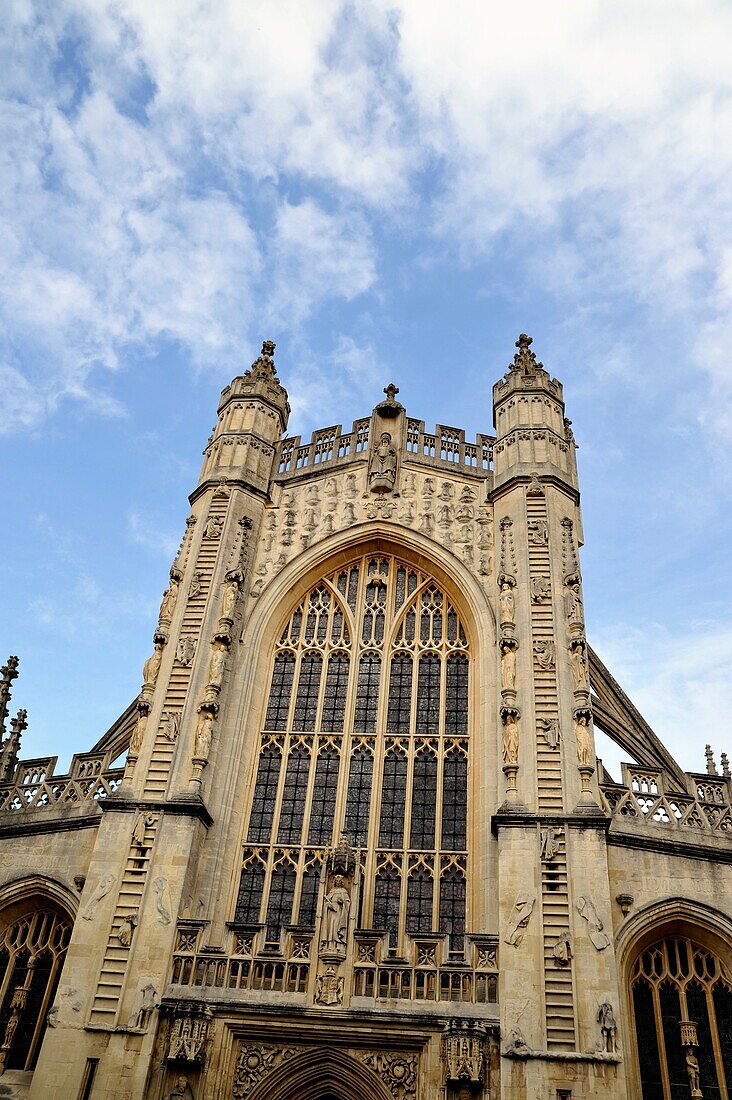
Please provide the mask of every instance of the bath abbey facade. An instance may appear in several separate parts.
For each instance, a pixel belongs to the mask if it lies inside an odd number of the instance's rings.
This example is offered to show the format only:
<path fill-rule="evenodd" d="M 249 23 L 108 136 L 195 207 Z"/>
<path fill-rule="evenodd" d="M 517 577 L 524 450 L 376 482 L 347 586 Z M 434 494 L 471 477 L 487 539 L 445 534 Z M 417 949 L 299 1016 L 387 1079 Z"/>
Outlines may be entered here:
<path fill-rule="evenodd" d="M 133 703 L 92 748 L 74 755 L 68 774 L 55 775 L 55 758 L 21 759 L 24 712 L 8 721 L 17 657 L 1 668 L 0 694 L 0 1094 L 47 1100 L 669 1100 L 732 1097 L 732 782 L 726 756 L 699 745 L 700 772 L 684 773 L 594 652 L 585 633 L 580 551 L 583 539 L 575 445 L 560 383 L 545 370 L 523 334 L 510 366 L 493 387 L 493 432 L 468 442 L 463 431 L 409 416 L 392 384 L 365 418 L 316 431 L 309 442 L 286 434 L 290 408 L 267 341 L 251 368 L 224 389 L 185 526 Z M 611 776 L 594 752 L 597 728 L 619 745 L 628 764 Z"/>

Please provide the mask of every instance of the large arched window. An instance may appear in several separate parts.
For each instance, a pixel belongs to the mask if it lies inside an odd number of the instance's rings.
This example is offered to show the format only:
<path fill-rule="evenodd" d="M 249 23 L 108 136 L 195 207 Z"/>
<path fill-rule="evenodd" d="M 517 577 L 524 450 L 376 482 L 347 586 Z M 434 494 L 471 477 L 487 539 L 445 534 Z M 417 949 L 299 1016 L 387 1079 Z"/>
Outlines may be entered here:
<path fill-rule="evenodd" d="M 635 1029 L 635 1038 L 643 1100 L 686 1100 L 692 1094 L 693 1076 L 698 1075 L 698 1085 L 704 1098 L 722 1100 L 732 1096 L 732 976 L 715 953 L 689 937 L 671 935 L 646 948 L 637 958 L 631 973 L 631 991 Z"/>
<path fill-rule="evenodd" d="M 71 932 L 71 922 L 53 908 L 31 908 L 30 904 L 21 906 L 28 911 L 17 917 L 19 906 L 13 906 L 4 914 L 0 914 L 0 1045 L 3 1049 L 3 1069 L 31 1070 L 35 1067 L 45 1029 L 48 1012 L 53 1002 Z"/>
<path fill-rule="evenodd" d="M 447 933 L 453 954 L 462 951 L 466 924 L 466 868 L 470 653 L 466 633 L 454 606 L 433 578 L 394 556 L 362 556 L 315 584 L 283 629 L 273 658 L 247 829 L 236 919 L 265 925 L 270 942 L 288 925 L 313 926 L 322 851 L 333 844 L 344 829 L 364 853 L 364 883 L 359 925 L 388 933 L 393 949 L 403 942 L 405 934 Z"/>

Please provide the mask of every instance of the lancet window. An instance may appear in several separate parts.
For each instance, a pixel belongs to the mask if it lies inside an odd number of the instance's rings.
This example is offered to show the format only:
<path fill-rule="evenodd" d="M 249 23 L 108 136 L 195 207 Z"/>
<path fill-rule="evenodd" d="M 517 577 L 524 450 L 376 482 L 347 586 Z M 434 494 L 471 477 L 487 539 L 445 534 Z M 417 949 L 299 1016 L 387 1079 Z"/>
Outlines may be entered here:
<path fill-rule="evenodd" d="M 732 975 L 715 953 L 688 937 L 671 936 L 647 948 L 636 960 L 631 977 L 631 990 L 635 1028 L 635 1040 L 643 1100 L 675 1100 L 692 1095 L 694 1086 L 702 1091 L 696 1095 L 722 1100 L 732 1097 Z"/>
<path fill-rule="evenodd" d="M 346 831 L 353 846 L 361 848 L 364 872 L 359 925 L 387 933 L 393 950 L 404 944 L 404 936 L 444 932 L 453 955 L 463 950 L 467 918 L 467 812 L 468 798 L 470 653 L 467 636 L 456 608 L 432 577 L 391 555 L 361 557 L 318 582 L 293 612 L 280 635 L 269 674 L 269 689 L 250 803 L 236 921 L 263 924 L 269 941 L 276 941 L 287 925 L 314 926 L 323 853 Z"/>

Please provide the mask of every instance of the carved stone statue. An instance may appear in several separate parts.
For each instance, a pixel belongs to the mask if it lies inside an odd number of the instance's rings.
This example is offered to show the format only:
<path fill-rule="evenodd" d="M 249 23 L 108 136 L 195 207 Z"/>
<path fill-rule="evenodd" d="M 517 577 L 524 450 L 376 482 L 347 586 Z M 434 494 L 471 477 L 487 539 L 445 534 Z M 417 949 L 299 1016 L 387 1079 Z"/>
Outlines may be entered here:
<path fill-rule="evenodd" d="M 518 947 L 522 941 L 524 932 L 528 925 L 535 905 L 535 896 L 528 893 L 520 893 L 517 897 L 508 923 L 504 940 L 508 944 Z"/>
<path fill-rule="evenodd" d="M 162 645 L 156 642 L 154 650 L 150 657 L 146 660 L 143 666 L 143 681 L 146 686 L 154 686 L 158 676 L 162 658 Z"/>
<path fill-rule="evenodd" d="M 343 989 L 343 976 L 338 976 L 334 967 L 329 966 L 323 975 L 319 975 L 317 979 L 317 985 L 315 999 L 316 1003 L 324 1005 L 338 1005 L 342 1003 Z"/>
<path fill-rule="evenodd" d="M 589 728 L 589 718 L 586 713 L 580 712 L 575 717 L 574 721 L 576 748 L 578 765 L 582 767 L 592 767 L 592 746 Z"/>
<path fill-rule="evenodd" d="M 222 646 L 216 646 L 213 647 L 209 663 L 209 685 L 217 689 L 221 689 L 226 663 L 226 649 Z"/>
<path fill-rule="evenodd" d="M 161 723 L 160 728 L 163 735 L 166 739 L 172 743 L 176 742 L 178 736 L 181 714 L 179 711 L 164 711 L 161 716 Z"/>
<path fill-rule="evenodd" d="M 188 1078 L 184 1075 L 179 1075 L 176 1079 L 171 1090 L 168 1094 L 167 1100 L 193 1100 L 193 1093 Z"/>
<path fill-rule="evenodd" d="M 238 579 L 231 579 L 225 585 L 223 591 L 221 605 L 221 618 L 229 620 L 233 619 L 234 610 L 240 591 Z"/>
<path fill-rule="evenodd" d="M 593 944 L 598 951 L 604 950 L 610 945 L 611 941 L 604 929 L 603 923 L 598 915 L 591 899 L 586 896 L 580 896 L 576 903 L 576 908 L 579 914 L 588 923 L 588 933 Z"/>
<path fill-rule="evenodd" d="M 209 540 L 218 539 L 221 535 L 223 528 L 223 519 L 217 516 L 213 516 L 208 519 L 203 532 L 203 538 Z"/>
<path fill-rule="evenodd" d="M 379 442 L 373 453 L 369 473 L 369 486 L 372 491 L 383 492 L 392 490 L 396 481 L 397 459 L 396 451 L 392 444 L 392 436 L 387 432 L 382 432 Z"/>
<path fill-rule="evenodd" d="M 565 612 L 568 622 L 573 623 L 582 623 L 582 602 L 579 582 L 575 580 L 569 582 L 565 585 L 564 598 Z"/>
<path fill-rule="evenodd" d="M 212 737 L 212 732 L 213 714 L 209 711 L 205 710 L 200 713 L 194 737 L 194 750 L 193 754 L 194 758 L 206 761 L 209 755 Z"/>
<path fill-rule="evenodd" d="M 191 600 L 198 598 L 202 589 L 202 577 L 200 572 L 196 571 L 193 575 L 189 586 L 188 597 Z"/>
<path fill-rule="evenodd" d="M 509 765 L 514 765 L 518 764 L 519 745 L 519 728 L 517 715 L 507 714 L 504 720 L 503 745 L 503 763 Z"/>
<path fill-rule="evenodd" d="M 586 689 L 587 685 L 587 662 L 584 649 L 584 644 L 581 642 L 572 646 L 570 650 L 570 658 L 573 677 L 576 691 Z"/>
<path fill-rule="evenodd" d="M 552 952 L 554 959 L 558 966 L 565 967 L 570 964 L 572 956 L 572 941 L 569 931 L 565 931 L 558 939 L 555 943 Z"/>
<path fill-rule="evenodd" d="M 540 835 L 540 852 L 542 861 L 549 862 L 555 858 L 560 849 L 560 842 L 562 834 L 562 830 L 549 826 L 541 830 Z"/>
<path fill-rule="evenodd" d="M 528 528 L 529 538 L 529 542 L 534 545 L 546 546 L 548 542 L 548 528 L 546 520 L 540 519 L 529 523 Z"/>
<path fill-rule="evenodd" d="M 83 919 L 89 921 L 93 919 L 99 902 L 109 893 L 116 880 L 116 876 L 110 872 L 101 877 L 97 885 L 82 914 Z"/>
<path fill-rule="evenodd" d="M 502 688 L 511 690 L 515 688 L 516 678 L 516 650 L 517 646 L 511 639 L 502 639 L 501 644 L 501 674 Z"/>
<path fill-rule="evenodd" d="M 141 990 L 141 1000 L 139 1008 L 131 1017 L 129 1023 L 129 1027 L 141 1030 L 146 1030 L 148 1026 L 152 1013 L 157 1007 L 157 992 L 152 983 L 148 983 Z"/>
<path fill-rule="evenodd" d="M 691 1098 L 699 1098 L 703 1096 L 700 1086 L 700 1072 L 699 1063 L 692 1047 L 688 1046 L 685 1049 L 685 1057 L 687 1073 L 689 1080 L 690 1092 Z"/>
<path fill-rule="evenodd" d="M 500 608 L 500 619 L 502 623 L 513 623 L 515 620 L 515 595 L 512 586 L 504 579 L 501 585 L 501 589 L 499 598 Z"/>
<path fill-rule="evenodd" d="M 555 717 L 549 718 L 539 717 L 536 722 L 538 730 L 542 732 L 543 736 L 550 748 L 555 749 L 558 747 L 560 736 L 559 720 Z"/>
<path fill-rule="evenodd" d="M 347 941 L 348 923 L 351 901 L 349 893 L 344 886 L 344 878 L 340 875 L 336 875 L 333 880 L 334 884 L 330 892 L 324 899 L 324 909 L 321 929 L 320 946 L 321 954 L 334 954 L 345 955 Z"/>
<path fill-rule="evenodd" d="M 533 647 L 534 655 L 537 665 L 544 670 L 552 670 L 555 666 L 555 647 L 554 642 L 548 639 L 537 638 L 534 642 Z"/>
<path fill-rule="evenodd" d="M 530 584 L 532 602 L 540 603 L 550 595 L 550 584 L 549 580 L 546 576 L 540 575 L 532 578 Z"/>
<path fill-rule="evenodd" d="M 175 570 L 171 570 L 169 587 L 165 590 L 161 604 L 159 616 L 161 620 L 165 619 L 169 620 L 172 616 L 178 597 L 180 586 L 180 574 Z"/>
<path fill-rule="evenodd" d="M 182 635 L 179 639 L 176 654 L 177 661 L 183 666 L 188 667 L 192 662 L 196 649 L 196 638 L 192 635 Z"/>
<path fill-rule="evenodd" d="M 617 1024 L 613 1012 L 612 1005 L 608 1002 L 603 1002 L 599 1007 L 597 1015 L 597 1019 L 600 1025 L 601 1039 L 601 1050 L 607 1053 L 617 1053 L 616 1044 Z"/>
<path fill-rule="evenodd" d="M 171 923 L 170 900 L 167 879 L 161 876 L 155 879 L 153 884 L 156 897 L 156 908 L 158 915 L 157 919 L 159 923 L 166 925 Z"/>
<path fill-rule="evenodd" d="M 148 718 L 148 712 L 146 708 L 140 706 L 130 742 L 129 752 L 134 755 L 138 754 L 142 746 L 147 726 Z"/>
<path fill-rule="evenodd" d="M 123 918 L 117 932 L 117 939 L 122 946 L 129 947 L 131 943 L 134 930 L 138 922 L 136 913 Z"/>

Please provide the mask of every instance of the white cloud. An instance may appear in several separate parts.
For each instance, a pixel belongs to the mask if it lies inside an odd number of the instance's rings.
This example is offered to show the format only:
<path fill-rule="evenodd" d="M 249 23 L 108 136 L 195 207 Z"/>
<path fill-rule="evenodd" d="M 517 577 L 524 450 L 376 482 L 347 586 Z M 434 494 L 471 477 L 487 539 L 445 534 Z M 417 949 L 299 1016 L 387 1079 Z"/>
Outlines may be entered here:
<path fill-rule="evenodd" d="M 129 537 L 132 542 L 168 559 L 172 559 L 178 549 L 179 537 L 158 527 L 149 517 L 142 515 L 138 512 L 131 512 L 128 517 L 128 529 Z"/>
<path fill-rule="evenodd" d="M 732 710 L 732 682 L 729 671 L 732 666 L 732 629 L 727 622 L 704 621 L 690 624 L 683 634 L 672 635 L 666 627 L 650 625 L 635 628 L 619 627 L 597 631 L 591 640 L 601 659 L 673 755 L 686 770 L 703 771 L 705 767 L 704 748 L 708 742 L 715 751 L 718 765 L 720 752 L 725 751 L 732 757 L 732 742 L 725 716 Z M 624 753 L 618 749 L 616 759 L 626 759 Z"/>

